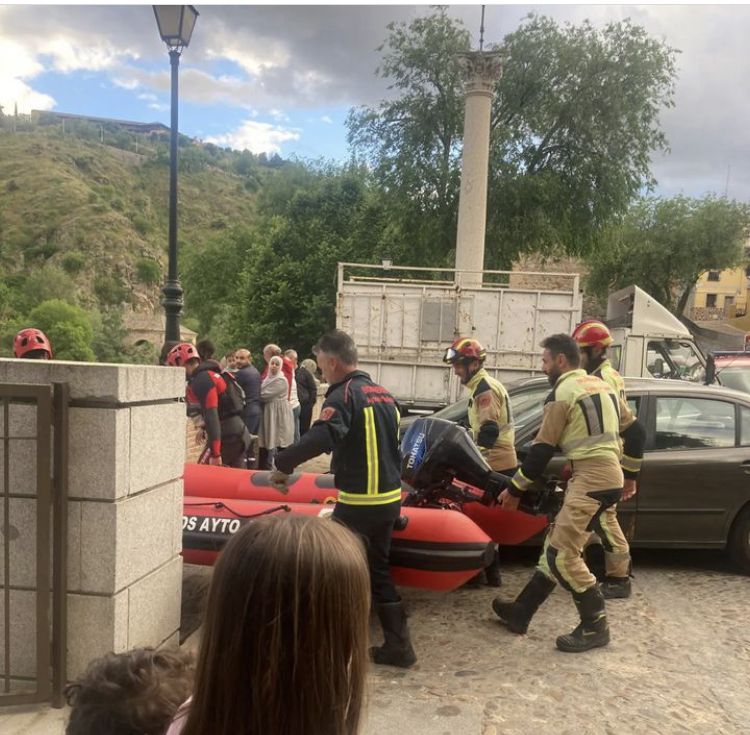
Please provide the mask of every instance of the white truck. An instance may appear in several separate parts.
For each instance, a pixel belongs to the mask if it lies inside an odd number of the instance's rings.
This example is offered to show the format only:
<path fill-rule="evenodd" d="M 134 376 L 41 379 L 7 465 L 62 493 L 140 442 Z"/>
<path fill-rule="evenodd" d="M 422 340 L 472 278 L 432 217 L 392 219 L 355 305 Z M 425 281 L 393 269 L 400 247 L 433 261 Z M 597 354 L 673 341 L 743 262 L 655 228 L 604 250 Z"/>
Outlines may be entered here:
<path fill-rule="evenodd" d="M 631 286 L 613 293 L 609 296 L 606 322 L 611 331 L 614 341 L 610 349 L 610 358 L 615 368 L 625 376 L 682 379 L 694 382 L 704 382 L 706 377 L 706 358 L 696 343 L 687 326 L 648 294 L 637 286 Z"/>
<path fill-rule="evenodd" d="M 570 334 L 581 318 L 582 306 L 579 274 L 484 271 L 482 287 L 462 287 L 456 270 L 346 263 L 338 263 L 336 326 L 352 335 L 359 352 L 359 365 L 377 382 L 388 388 L 407 411 L 433 410 L 458 400 L 462 389 L 459 381 L 442 361 L 446 349 L 457 335 L 476 337 L 487 350 L 486 369 L 504 382 L 541 373 L 541 341 L 548 335 L 561 332 Z M 616 341 L 611 349 L 612 362 L 623 375 L 704 380 L 706 360 L 683 323 L 636 285 L 610 295 L 606 319 Z"/>
<path fill-rule="evenodd" d="M 462 287 L 456 270 L 339 263 L 336 317 L 337 327 L 352 335 L 358 349 L 360 367 L 392 392 L 402 406 L 410 410 L 434 410 L 458 399 L 461 389 L 460 382 L 442 361 L 446 349 L 458 335 L 477 338 L 487 351 L 486 369 L 505 382 L 540 373 L 541 349 L 538 345 L 546 336 L 561 332 L 570 333 L 581 317 L 581 298 L 578 274 L 528 273 L 484 270 L 482 287 Z"/>

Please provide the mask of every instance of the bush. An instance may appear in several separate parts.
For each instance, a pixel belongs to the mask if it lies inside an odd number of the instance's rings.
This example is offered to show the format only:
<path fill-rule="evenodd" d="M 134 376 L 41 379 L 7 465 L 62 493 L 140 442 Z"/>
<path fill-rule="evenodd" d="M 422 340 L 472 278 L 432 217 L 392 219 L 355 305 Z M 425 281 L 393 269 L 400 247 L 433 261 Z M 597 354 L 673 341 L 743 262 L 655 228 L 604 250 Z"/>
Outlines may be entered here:
<path fill-rule="evenodd" d="M 136 271 L 138 280 L 142 283 L 149 285 L 154 285 L 160 283 L 162 278 L 161 267 L 156 261 L 146 258 L 139 258 L 136 264 Z"/>
<path fill-rule="evenodd" d="M 49 337 L 53 350 L 55 359 L 83 361 L 95 361 L 95 355 L 90 345 L 94 335 L 90 318 L 83 309 L 56 299 L 44 301 L 31 311 L 27 322 L 42 330 Z"/>
<path fill-rule="evenodd" d="M 145 235 L 149 233 L 153 228 L 151 222 L 145 216 L 141 215 L 134 215 L 132 218 L 132 224 L 135 230 L 141 235 Z"/>
<path fill-rule="evenodd" d="M 22 284 L 19 283 L 20 293 L 25 304 L 30 308 L 46 300 L 57 299 L 71 304 L 75 303 L 75 284 L 69 274 L 61 268 L 47 264 L 40 269 L 31 271 L 27 276 Z"/>
<path fill-rule="evenodd" d="M 86 257 L 81 251 L 70 251 L 63 256 L 61 263 L 63 270 L 70 275 L 76 275 L 81 271 L 86 263 Z"/>
<path fill-rule="evenodd" d="M 93 285 L 94 292 L 101 304 L 106 306 L 117 305 L 129 302 L 130 298 L 130 292 L 119 276 L 106 274 L 97 276 L 94 280 Z"/>

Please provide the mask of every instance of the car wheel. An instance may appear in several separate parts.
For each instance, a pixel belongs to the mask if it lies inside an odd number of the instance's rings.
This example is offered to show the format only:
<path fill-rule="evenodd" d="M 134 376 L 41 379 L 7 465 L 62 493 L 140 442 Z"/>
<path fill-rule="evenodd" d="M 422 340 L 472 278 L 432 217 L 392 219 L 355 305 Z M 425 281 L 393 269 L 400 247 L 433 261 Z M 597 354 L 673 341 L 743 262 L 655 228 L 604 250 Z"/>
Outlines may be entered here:
<path fill-rule="evenodd" d="M 733 524 L 729 540 L 728 548 L 731 558 L 742 570 L 745 574 L 750 574 L 750 505 L 744 507 L 735 520 Z"/>

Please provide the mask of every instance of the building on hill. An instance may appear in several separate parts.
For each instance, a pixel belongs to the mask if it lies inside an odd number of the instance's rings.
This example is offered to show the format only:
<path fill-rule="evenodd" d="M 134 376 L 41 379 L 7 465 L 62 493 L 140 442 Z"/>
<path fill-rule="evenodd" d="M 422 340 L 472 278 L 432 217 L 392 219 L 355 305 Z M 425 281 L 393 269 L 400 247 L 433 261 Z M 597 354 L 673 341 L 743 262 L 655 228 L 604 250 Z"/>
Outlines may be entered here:
<path fill-rule="evenodd" d="M 159 137 L 170 135 L 170 127 L 158 122 L 152 122 L 148 123 L 107 118 L 44 110 L 32 110 L 31 115 L 32 122 L 39 125 L 48 125 L 63 124 L 67 121 L 83 123 L 94 125 L 116 127 L 128 132 Z"/>

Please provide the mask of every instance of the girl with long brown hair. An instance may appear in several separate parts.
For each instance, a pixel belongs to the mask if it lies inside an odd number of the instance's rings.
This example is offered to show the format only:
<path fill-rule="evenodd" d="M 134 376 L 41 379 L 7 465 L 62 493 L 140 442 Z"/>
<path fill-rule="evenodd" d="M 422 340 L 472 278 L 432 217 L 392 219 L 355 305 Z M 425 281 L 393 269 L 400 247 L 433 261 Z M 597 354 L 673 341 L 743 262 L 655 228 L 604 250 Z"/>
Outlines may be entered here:
<path fill-rule="evenodd" d="M 253 520 L 230 540 L 217 562 L 211 584 L 196 675 L 195 693 L 168 731 L 185 735 L 356 735 L 359 727 L 368 661 L 367 646 L 370 597 L 368 570 L 363 548 L 355 536 L 335 521 L 313 517 L 283 516 Z"/>

